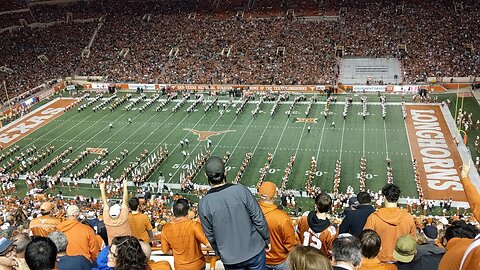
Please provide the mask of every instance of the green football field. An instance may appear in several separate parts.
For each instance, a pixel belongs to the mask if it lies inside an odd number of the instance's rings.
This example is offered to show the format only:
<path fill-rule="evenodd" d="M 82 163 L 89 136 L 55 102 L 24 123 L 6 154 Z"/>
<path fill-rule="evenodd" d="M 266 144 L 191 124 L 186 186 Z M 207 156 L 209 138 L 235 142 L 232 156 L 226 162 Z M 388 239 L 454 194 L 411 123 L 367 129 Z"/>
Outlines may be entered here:
<path fill-rule="evenodd" d="M 46 174 L 53 175 L 86 148 L 107 148 L 109 153 L 104 162 L 94 168 L 85 178 L 92 178 L 95 173 L 100 171 L 125 148 L 130 154 L 110 173 L 114 178 L 123 174 L 123 169 L 146 149 L 151 153 L 167 145 L 170 154 L 163 164 L 147 179 L 156 183 L 160 172 L 166 176 L 166 182 L 178 183 L 182 172 L 200 151 L 205 152 L 206 141 L 199 141 L 197 135 L 185 129 L 193 129 L 199 131 L 229 131 L 209 138 L 212 142 L 212 154 L 222 157 L 228 151 L 232 154 L 227 163 L 228 179 L 233 180 L 247 152 L 253 153 L 253 157 L 240 182 L 252 188 L 257 183 L 269 152 L 274 156 L 265 179 L 280 184 L 290 157 L 296 154 L 296 159 L 287 184 L 288 189 L 303 190 L 307 179 L 312 157 L 317 160 L 317 170 L 314 184 L 328 192 L 332 192 L 335 166 L 337 159 L 342 161 L 341 179 L 339 191 L 344 193 L 350 184 L 357 193 L 359 189 L 360 159 L 364 156 L 367 160 L 367 189 L 378 190 L 386 183 L 387 157 L 392 160 L 394 182 L 402 187 L 402 196 L 418 197 L 415 187 L 410 152 L 398 96 L 388 96 L 387 116 L 384 122 L 377 95 L 369 95 L 368 115 L 364 121 L 361 114 L 360 96 L 354 96 L 354 104 L 350 106 L 346 120 L 342 116 L 345 95 L 340 95 L 337 105 L 332 103 L 327 119 L 321 114 L 325 107 L 325 96 L 318 96 L 319 101 L 313 105 L 309 117 L 316 118 L 316 123 L 297 122 L 298 117 L 303 118 L 308 101 L 295 105 L 289 118 L 286 113 L 295 96 L 291 94 L 290 101 L 281 102 L 274 116 L 269 116 L 274 102 L 264 103 L 257 117 L 253 118 L 251 112 L 259 101 L 250 101 L 238 116 L 234 113 L 241 101 L 236 99 L 233 104 L 222 116 L 216 107 L 204 114 L 204 105 L 200 104 L 195 112 L 188 114 L 185 110 L 192 104 L 188 102 L 175 113 L 171 110 L 179 100 L 175 100 L 162 111 L 155 112 L 158 102 L 142 113 L 138 109 L 148 101 L 149 93 L 146 101 L 140 101 L 130 112 L 124 109 L 126 103 L 112 112 L 107 107 L 94 113 L 92 109 L 99 101 L 81 112 L 71 110 L 29 135 L 18 143 L 21 150 L 34 144 L 38 149 L 47 144 L 55 145 L 55 152 L 33 169 L 37 170 L 71 145 L 74 151 Z M 90 155 L 65 175 L 75 173 L 97 156 Z M 194 179 L 194 183 L 207 184 L 202 170 Z M 188 147 L 181 148 L 179 140 L 189 139 Z M 182 148 L 190 153 L 185 160 L 181 153 Z M 227 101 L 229 97 L 222 97 L 221 102 Z M 132 123 L 128 124 L 128 118 L 132 118 Z M 335 121 L 335 127 L 330 126 Z M 114 128 L 109 128 L 110 122 Z M 133 99 L 139 98 L 134 94 Z"/>

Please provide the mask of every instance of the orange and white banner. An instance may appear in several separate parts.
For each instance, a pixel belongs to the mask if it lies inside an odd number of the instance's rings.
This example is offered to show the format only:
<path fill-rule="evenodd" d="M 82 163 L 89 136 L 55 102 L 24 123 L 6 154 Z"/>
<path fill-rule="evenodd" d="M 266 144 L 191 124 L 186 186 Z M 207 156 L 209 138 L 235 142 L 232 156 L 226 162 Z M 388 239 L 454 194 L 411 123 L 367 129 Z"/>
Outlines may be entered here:
<path fill-rule="evenodd" d="M 451 198 L 455 201 L 466 201 L 463 186 L 460 181 L 460 168 L 462 161 L 455 141 L 451 134 L 442 112 L 440 106 L 417 105 L 406 105 L 407 113 L 406 124 L 409 141 L 413 158 L 417 161 L 417 168 L 420 178 L 420 183 L 424 193 L 424 198 L 428 200 L 438 200 Z"/>

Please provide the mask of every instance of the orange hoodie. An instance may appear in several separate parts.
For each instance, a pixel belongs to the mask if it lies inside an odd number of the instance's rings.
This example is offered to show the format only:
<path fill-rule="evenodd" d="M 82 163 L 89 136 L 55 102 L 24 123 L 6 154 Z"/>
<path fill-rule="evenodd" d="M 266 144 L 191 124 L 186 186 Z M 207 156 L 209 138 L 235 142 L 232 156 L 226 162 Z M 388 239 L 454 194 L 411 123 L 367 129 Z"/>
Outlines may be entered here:
<path fill-rule="evenodd" d="M 276 205 L 259 201 L 259 204 L 266 219 L 268 225 L 270 236 L 271 250 L 266 255 L 266 265 L 277 265 L 283 263 L 286 259 L 289 252 L 293 247 L 297 245 L 297 242 L 292 220 L 284 211 L 278 209 Z"/>
<path fill-rule="evenodd" d="M 468 176 L 461 179 L 467 199 L 474 217 L 478 220 L 480 220 L 480 194 L 475 186 L 471 182 Z M 476 247 L 468 254 L 466 258 L 463 266 L 461 270 L 480 269 L 480 253 L 480 247 Z M 463 257 L 463 253 L 461 256 L 458 256 L 449 263 L 451 263 L 456 260 L 460 260 L 460 264 Z M 449 245 L 447 242 L 447 248 Z M 453 240 L 452 238 L 449 242 Z M 480 241 L 479 239 L 475 241 Z"/>
<path fill-rule="evenodd" d="M 396 208 L 382 208 L 376 211 L 369 216 L 365 225 L 364 229 L 373 229 L 381 236 L 381 250 L 378 255 L 378 259 L 383 262 L 392 261 L 396 261 L 393 257 L 393 253 L 398 237 L 409 234 L 413 236 L 416 234 L 416 229 L 413 217 L 407 210 L 394 207 Z"/>
<path fill-rule="evenodd" d="M 67 250 L 66 251 L 68 256 L 74 256 L 81 255 L 91 261 L 95 260 L 99 252 L 99 246 L 94 232 L 92 228 L 87 225 L 85 225 L 76 220 L 72 219 L 68 219 L 57 225 L 57 229 L 65 234 L 68 240 Z"/>

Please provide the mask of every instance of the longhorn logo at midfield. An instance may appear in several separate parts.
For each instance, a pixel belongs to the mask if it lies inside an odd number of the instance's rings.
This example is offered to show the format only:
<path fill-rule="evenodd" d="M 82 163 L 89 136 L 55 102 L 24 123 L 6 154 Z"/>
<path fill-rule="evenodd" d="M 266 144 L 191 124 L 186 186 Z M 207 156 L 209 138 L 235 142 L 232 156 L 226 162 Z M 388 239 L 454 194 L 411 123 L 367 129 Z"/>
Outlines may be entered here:
<path fill-rule="evenodd" d="M 203 141 L 207 140 L 210 136 L 214 136 L 219 135 L 230 132 L 236 132 L 236 130 L 232 130 L 214 131 L 198 131 L 194 129 L 190 129 L 186 128 L 183 130 L 189 131 L 197 135 L 198 135 L 198 139 L 199 141 Z"/>

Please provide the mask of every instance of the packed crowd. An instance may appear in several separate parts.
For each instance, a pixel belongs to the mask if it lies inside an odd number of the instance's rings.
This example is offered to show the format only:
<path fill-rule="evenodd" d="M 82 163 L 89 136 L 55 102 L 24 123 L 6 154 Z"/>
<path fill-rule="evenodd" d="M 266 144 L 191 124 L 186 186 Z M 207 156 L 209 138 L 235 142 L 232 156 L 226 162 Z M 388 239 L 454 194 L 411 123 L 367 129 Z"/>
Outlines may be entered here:
<path fill-rule="evenodd" d="M 273 182 L 263 181 L 259 187 L 257 200 L 244 185 L 226 183 L 224 162 L 225 158 L 211 157 L 204 161 L 205 174 L 211 186 L 195 208 L 188 200 L 166 189 L 157 197 L 150 187 L 137 197 L 128 192 L 126 179 L 120 185 L 121 202 L 107 199 L 107 182 L 99 181 L 101 197 L 67 199 L 60 195 L 32 194 L 24 198 L 10 195 L 1 197 L 0 269 L 172 269 L 167 261 L 153 261 L 151 255 L 152 246 L 166 254 L 172 254 L 175 269 L 201 269 L 207 262 L 206 249 L 217 254 L 210 263 L 220 258 L 225 269 L 236 269 L 240 266 L 262 269 L 378 269 L 477 269 L 480 264 L 476 237 L 480 232 L 478 226 L 480 195 L 469 179 L 470 165 L 464 165 L 461 174 L 467 197 L 474 217 L 465 216 L 461 213 L 451 216 L 436 216 L 412 215 L 412 206 L 403 209 L 397 204 L 401 191 L 395 184 L 387 184 L 378 196 L 371 192 L 348 193 L 333 198 L 321 192 L 311 197 L 316 207 L 296 217 L 289 216 L 275 204 L 279 189 Z M 333 215 L 332 210 L 339 201 L 345 202 L 341 216 Z M 296 204 L 294 199 L 286 195 L 289 206 Z M 452 204 L 450 200 L 444 200 L 441 207 Z"/>
<path fill-rule="evenodd" d="M 347 13 L 338 21 L 310 21 L 273 18 L 259 20 L 218 18 L 213 15 L 204 16 L 200 19 L 189 18 L 187 14 L 197 5 L 189 6 L 186 1 L 173 1 L 177 4 L 157 3 L 151 6 L 136 1 L 124 6 L 107 1 L 82 2 L 70 5 L 51 6 L 35 5 L 30 8 L 35 19 L 43 22 L 60 20 L 68 12 L 79 18 L 98 18 L 106 14 L 106 21 L 94 41 L 90 58 L 80 61 L 81 52 L 91 37 L 97 23 L 78 23 L 57 25 L 28 31 L 22 30 L 5 33 L 0 65 L 12 69 L 14 74 L 0 73 L 1 79 L 8 81 L 8 88 L 16 95 L 49 80 L 73 74 L 106 76 L 108 81 L 131 81 L 147 83 L 163 82 L 167 83 L 246 84 L 325 84 L 338 82 L 338 61 L 335 55 L 335 46 L 343 46 L 344 56 L 385 57 L 396 57 L 402 59 L 405 82 L 425 81 L 427 76 L 478 76 L 480 63 L 478 52 L 469 50 L 465 45 L 474 44 L 480 39 L 475 26 L 479 24 L 478 1 L 464 1 L 462 10 L 455 16 L 455 8 L 450 1 L 432 1 L 420 4 L 408 1 L 399 8 L 395 3 L 373 2 L 361 5 L 355 0 L 335 4 L 328 8 L 336 10 L 343 6 L 349 6 Z M 43 54 L 50 60 L 43 64 L 37 57 Z M 181 12 L 167 13 L 173 9 L 186 8 Z M 296 7 L 311 6 L 311 2 L 307 1 Z M 404 48 L 406 52 L 400 52 L 399 48 Z"/>

